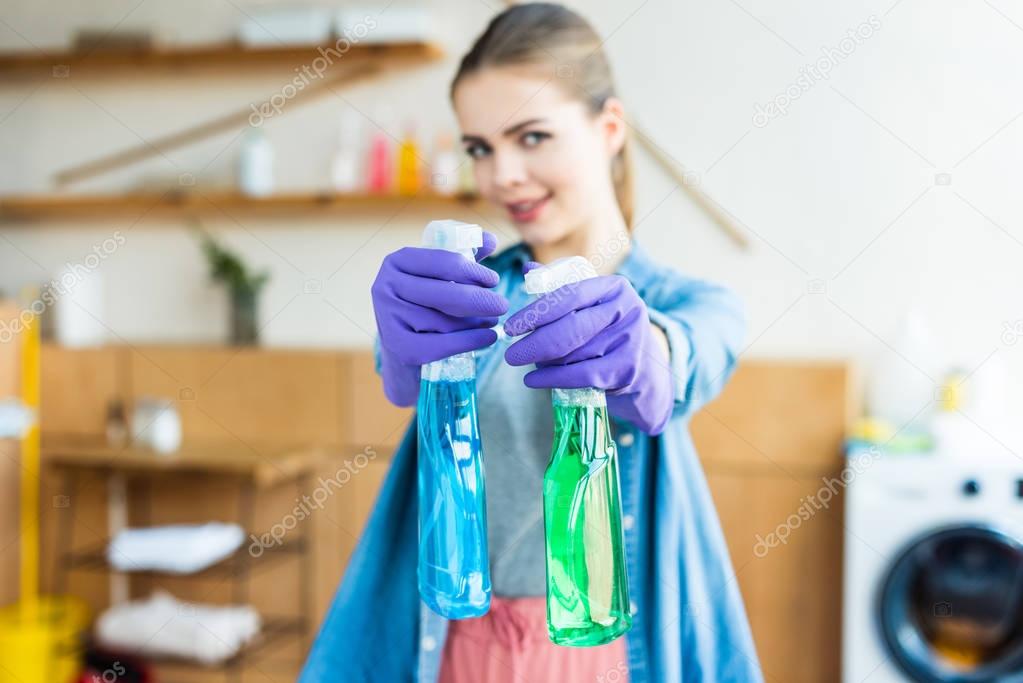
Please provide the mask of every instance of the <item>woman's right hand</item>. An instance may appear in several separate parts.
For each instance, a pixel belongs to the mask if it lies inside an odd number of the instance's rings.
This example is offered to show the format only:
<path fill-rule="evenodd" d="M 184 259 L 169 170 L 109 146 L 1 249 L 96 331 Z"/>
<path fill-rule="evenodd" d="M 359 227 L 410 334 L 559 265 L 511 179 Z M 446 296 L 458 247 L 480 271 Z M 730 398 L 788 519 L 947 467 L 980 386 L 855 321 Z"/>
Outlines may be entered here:
<path fill-rule="evenodd" d="M 483 245 L 477 250 L 476 261 L 469 261 L 459 254 L 437 249 L 406 247 L 390 254 L 385 258 L 371 289 L 372 299 L 381 348 L 381 370 L 386 395 L 391 402 L 403 406 L 413 405 L 418 395 L 421 364 L 492 345 L 498 334 L 492 329 L 508 308 L 508 300 L 491 289 L 499 283 L 498 273 L 477 263 L 495 250 L 497 242 L 493 234 L 483 232 Z"/>

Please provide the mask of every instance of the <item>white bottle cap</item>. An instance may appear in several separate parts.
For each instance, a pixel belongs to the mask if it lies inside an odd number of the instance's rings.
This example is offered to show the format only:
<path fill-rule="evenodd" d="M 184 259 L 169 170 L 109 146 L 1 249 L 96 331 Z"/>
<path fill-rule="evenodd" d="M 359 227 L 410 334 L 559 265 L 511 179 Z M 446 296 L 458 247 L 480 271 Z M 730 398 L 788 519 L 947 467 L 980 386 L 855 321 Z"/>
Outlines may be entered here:
<path fill-rule="evenodd" d="M 525 289 L 528 294 L 535 295 L 549 293 L 563 286 L 579 282 L 599 276 L 594 267 L 587 259 L 581 256 L 574 256 L 558 259 L 548 265 L 535 268 L 525 274 Z"/>
<path fill-rule="evenodd" d="M 483 243 L 482 228 L 478 225 L 465 223 L 454 220 L 436 220 L 428 223 L 423 232 L 422 245 L 428 248 L 440 249 L 459 253 L 470 259 L 474 259 L 476 249 L 482 247 Z"/>

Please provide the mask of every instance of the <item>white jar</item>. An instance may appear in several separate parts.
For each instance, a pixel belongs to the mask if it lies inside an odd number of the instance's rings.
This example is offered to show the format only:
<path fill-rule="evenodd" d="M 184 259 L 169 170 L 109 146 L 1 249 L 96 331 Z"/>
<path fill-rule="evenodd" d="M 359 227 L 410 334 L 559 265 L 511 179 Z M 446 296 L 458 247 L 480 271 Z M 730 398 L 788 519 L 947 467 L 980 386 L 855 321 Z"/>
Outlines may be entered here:
<path fill-rule="evenodd" d="M 180 447 L 182 438 L 182 429 L 180 417 L 173 401 L 147 398 L 141 398 L 136 401 L 133 413 L 132 424 L 132 438 L 136 446 L 147 447 L 161 454 L 173 453 Z"/>

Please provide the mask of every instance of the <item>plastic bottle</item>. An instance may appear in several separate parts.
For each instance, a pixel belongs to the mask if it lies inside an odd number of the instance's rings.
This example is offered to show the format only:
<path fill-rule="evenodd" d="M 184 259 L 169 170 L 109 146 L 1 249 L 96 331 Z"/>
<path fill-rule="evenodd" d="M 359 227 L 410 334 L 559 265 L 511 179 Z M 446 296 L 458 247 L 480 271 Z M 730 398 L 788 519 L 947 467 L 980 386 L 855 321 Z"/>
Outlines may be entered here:
<path fill-rule="evenodd" d="M 543 489 L 546 548 L 548 633 L 553 643 L 568 646 L 595 646 L 610 642 L 627 632 L 632 623 L 626 572 L 617 450 L 612 436 L 604 391 L 592 388 L 552 390 L 555 432 L 551 458 L 545 472 Z M 526 291 L 533 295 L 543 294 L 597 275 L 592 265 L 583 257 L 569 257 L 529 272 L 525 276 Z"/>
<path fill-rule="evenodd" d="M 410 124 L 406 129 L 405 135 L 399 146 L 397 166 L 397 186 L 399 194 L 410 196 L 418 194 L 421 186 L 421 181 L 419 163 L 419 146 L 414 126 Z"/>
<path fill-rule="evenodd" d="M 903 434 L 925 435 L 929 433 L 935 398 L 936 381 L 945 365 L 942 361 L 941 338 L 933 333 L 924 315 L 920 310 L 911 308 L 901 320 L 895 332 L 892 343 L 885 342 L 879 358 L 872 369 L 866 388 L 866 400 L 870 415 L 888 421 L 896 432 Z"/>
<path fill-rule="evenodd" d="M 489 609 L 491 595 L 483 456 L 478 425 L 474 354 L 469 352 L 422 365 L 418 412 L 419 588 L 422 599 L 432 610 L 450 620 L 483 616 Z M 423 246 L 457 252 L 470 260 L 482 243 L 481 227 L 450 220 L 430 222 L 423 233 Z"/>
<path fill-rule="evenodd" d="M 238 177 L 239 186 L 242 193 L 248 196 L 259 197 L 270 195 L 274 189 L 274 150 L 261 129 L 252 127 L 245 135 L 243 139 L 239 158 Z"/>
<path fill-rule="evenodd" d="M 339 193 L 353 193 L 360 189 L 360 154 L 361 126 L 359 120 L 352 111 L 348 111 L 341 118 L 339 122 L 338 146 L 331 161 L 330 176 L 330 183 L 331 189 Z"/>
<path fill-rule="evenodd" d="M 431 182 L 432 190 L 438 194 L 449 196 L 459 193 L 459 157 L 455 150 L 453 136 L 448 133 L 443 133 L 437 137 L 431 168 Z"/>
<path fill-rule="evenodd" d="M 465 157 L 459 165 L 458 186 L 458 190 L 457 194 L 467 196 L 472 196 L 476 194 L 478 189 L 475 178 L 473 163 L 471 159 Z"/>
<path fill-rule="evenodd" d="M 367 153 L 367 174 L 366 186 L 369 191 L 375 193 L 388 193 L 392 191 L 394 178 L 394 146 L 390 137 L 387 132 L 391 119 L 390 109 L 382 107 L 376 111 L 374 119 L 377 123 L 375 129 L 370 137 Z"/>

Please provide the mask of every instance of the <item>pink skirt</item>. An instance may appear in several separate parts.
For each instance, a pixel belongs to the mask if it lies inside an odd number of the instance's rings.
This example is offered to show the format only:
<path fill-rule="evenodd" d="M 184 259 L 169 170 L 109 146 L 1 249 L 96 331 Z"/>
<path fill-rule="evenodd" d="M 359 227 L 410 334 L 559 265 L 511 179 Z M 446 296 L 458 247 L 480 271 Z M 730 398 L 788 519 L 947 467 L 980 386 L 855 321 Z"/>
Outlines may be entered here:
<path fill-rule="evenodd" d="M 488 613 L 481 618 L 450 621 L 438 683 L 563 683 L 567 681 L 587 681 L 595 683 L 627 683 L 628 677 L 625 636 L 603 646 L 583 648 L 557 646 L 550 642 L 546 626 L 546 606 L 544 597 L 501 598 L 494 596 Z"/>

